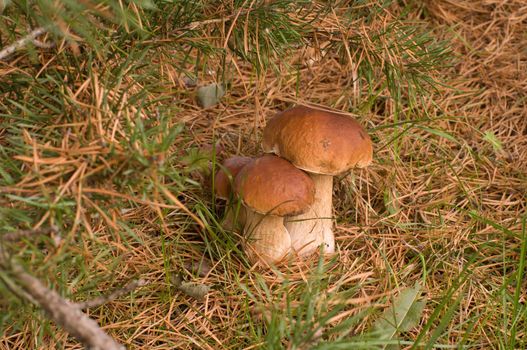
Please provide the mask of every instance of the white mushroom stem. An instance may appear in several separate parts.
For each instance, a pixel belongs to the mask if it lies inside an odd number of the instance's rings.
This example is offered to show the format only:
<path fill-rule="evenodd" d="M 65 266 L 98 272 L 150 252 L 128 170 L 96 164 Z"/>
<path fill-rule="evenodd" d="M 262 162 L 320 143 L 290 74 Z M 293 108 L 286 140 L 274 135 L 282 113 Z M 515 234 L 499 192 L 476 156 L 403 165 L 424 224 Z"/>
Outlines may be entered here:
<path fill-rule="evenodd" d="M 291 251 L 291 239 L 289 234 L 284 225 L 283 217 L 259 214 L 249 208 L 245 208 L 246 214 L 246 221 L 244 230 L 246 242 L 246 251 L 251 261 L 255 262 L 262 259 L 268 263 L 275 263 L 279 261 Z"/>
<path fill-rule="evenodd" d="M 325 244 L 324 253 L 333 253 L 335 250 L 335 243 L 333 230 L 332 211 L 333 176 L 309 173 L 315 185 L 315 199 L 309 211 L 300 215 L 290 217 L 286 219 L 285 226 L 289 232 L 291 237 L 293 249 L 301 255 L 306 255 L 315 251 L 323 243 Z"/>
<path fill-rule="evenodd" d="M 290 235 L 293 249 L 298 255 L 302 256 L 310 254 L 317 250 L 324 241 L 323 232 L 323 227 L 318 214 L 312 206 L 307 212 L 302 214 L 285 218 L 284 224 Z"/>

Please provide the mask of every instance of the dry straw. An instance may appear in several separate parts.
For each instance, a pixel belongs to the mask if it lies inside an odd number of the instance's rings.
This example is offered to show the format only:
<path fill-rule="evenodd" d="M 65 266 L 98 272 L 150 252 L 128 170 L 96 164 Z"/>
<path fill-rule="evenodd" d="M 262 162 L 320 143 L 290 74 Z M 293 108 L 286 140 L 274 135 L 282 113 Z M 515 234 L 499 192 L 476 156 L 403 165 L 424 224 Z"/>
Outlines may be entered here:
<path fill-rule="evenodd" d="M 139 275 L 150 284 L 133 295 L 122 296 L 88 312 L 108 334 L 132 349 L 247 349 L 261 347 L 264 338 L 253 329 L 268 316 L 257 311 L 286 302 L 277 299 L 287 277 L 290 295 L 303 289 L 317 257 L 297 266 L 263 272 L 249 266 L 236 246 L 239 238 L 214 227 L 210 192 L 164 174 L 177 170 L 198 182 L 204 180 L 199 168 L 187 151 L 221 142 L 224 154 L 257 155 L 260 151 L 261 130 L 270 116 L 298 102 L 354 113 L 370 131 L 376 146 L 373 166 L 342 177 L 335 190 L 336 236 L 339 262 L 327 272 L 327 295 L 344 288 L 357 288 L 347 307 L 330 320 L 329 327 L 370 307 L 386 306 L 387 296 L 424 278 L 427 303 L 421 324 L 407 336 L 413 340 L 424 330 L 423 342 L 431 336 L 447 309 L 434 316 L 435 307 L 444 303 L 445 291 L 452 287 L 472 256 L 478 261 L 470 267 L 471 277 L 458 287 L 453 299 L 460 297 L 440 344 L 455 345 L 463 341 L 479 348 L 492 348 L 502 339 L 503 303 L 497 290 L 514 295 L 515 282 L 504 287 L 504 279 L 512 278 L 518 263 L 522 215 L 527 213 L 527 69 L 526 38 L 527 8 L 523 1 L 427 1 L 408 12 L 409 21 L 420 22 L 436 38 L 446 40 L 455 57 L 452 64 L 435 69 L 414 68 L 435 81 L 448 84 L 428 92 L 411 90 L 413 81 L 396 77 L 394 88 L 383 73 L 403 67 L 408 71 L 419 58 L 412 56 L 412 50 L 394 51 L 390 36 L 375 42 L 374 35 L 389 29 L 403 9 L 394 3 L 371 21 L 362 16 L 349 21 L 348 5 L 335 8 L 320 16 L 292 14 L 292 20 L 311 23 L 308 49 L 302 45 L 284 59 L 274 57 L 276 68 L 257 74 L 253 66 L 229 51 L 225 63 L 211 55 L 207 63 L 212 70 L 227 67 L 228 91 L 221 104 L 205 110 L 198 107 L 177 66 L 182 63 L 170 49 L 171 36 L 149 39 L 156 47 L 156 54 L 147 54 L 150 67 L 131 67 L 117 84 L 108 84 L 106 71 L 119 68 L 117 60 L 91 63 L 78 56 L 80 66 L 94 65 L 89 71 L 69 72 L 72 79 L 60 93 L 70 117 L 59 115 L 34 127 L 22 127 L 16 146 L 8 143 L 6 130 L 0 131 L 0 143 L 10 149 L 23 175 L 16 184 L 2 186 L 1 205 L 28 209 L 31 198 L 50 198 L 51 204 L 32 224 L 37 228 L 49 223 L 58 225 L 57 209 L 69 217 L 60 245 L 22 257 L 39 277 L 62 287 L 61 293 L 84 300 L 110 291 Z M 4 323 L 0 349 L 42 348 L 79 348 L 78 344 L 56 325 L 40 323 L 41 314 L 28 311 L 16 327 Z M 249 26 L 248 12 L 232 12 L 220 7 L 228 21 L 193 23 L 203 37 L 179 40 L 198 41 L 205 38 L 219 47 L 228 47 L 234 21 Z M 7 81 L 20 70 L 39 78 L 47 69 L 68 70 L 47 51 L 34 56 L 42 68 L 36 70 L 24 55 L 0 65 L 0 76 Z M 174 136 L 172 148 L 145 148 L 161 140 L 167 128 L 160 128 L 144 142 L 131 134 L 141 122 L 158 126 L 157 116 L 165 112 L 170 115 L 169 124 L 184 123 L 186 130 Z M 169 275 L 182 272 L 186 280 L 212 287 L 202 301 L 193 300 L 171 286 Z M 71 268 L 69 277 L 53 270 L 65 254 L 82 259 L 85 272 Z M 139 72 L 157 69 L 156 89 L 144 90 Z M 204 85 L 218 80 L 215 74 L 198 70 L 198 81 Z M 357 334 L 368 329 L 373 317 L 366 315 L 352 331 Z M 207 272 L 198 274 L 185 267 L 206 260 Z M 378 78 L 368 81 L 364 75 L 368 61 L 377 67 L 371 71 Z M 193 49 L 184 69 L 195 72 Z M 519 298 L 525 302 L 527 286 L 522 282 Z M 258 271 L 272 293 L 266 293 L 258 277 Z M 518 327 L 516 337 L 526 339 L 525 328 Z M 9 243 L 13 252 L 27 243 Z M 57 45 L 57 51 L 68 50 L 67 45 Z M 10 309 L 2 300 L 0 308 Z"/>

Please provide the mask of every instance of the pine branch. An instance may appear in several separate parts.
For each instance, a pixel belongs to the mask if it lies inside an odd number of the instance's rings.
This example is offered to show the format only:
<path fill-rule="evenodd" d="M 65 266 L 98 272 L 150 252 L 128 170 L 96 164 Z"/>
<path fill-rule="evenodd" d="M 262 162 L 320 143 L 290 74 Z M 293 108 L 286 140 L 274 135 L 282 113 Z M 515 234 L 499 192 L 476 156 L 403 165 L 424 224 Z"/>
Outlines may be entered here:
<path fill-rule="evenodd" d="M 147 285 L 148 281 L 141 279 L 130 282 L 130 283 L 121 288 L 114 291 L 107 295 L 100 296 L 96 298 L 82 302 L 79 302 L 75 304 L 77 308 L 81 309 L 92 308 L 102 305 L 106 303 L 114 300 L 125 294 L 129 293 L 137 288 Z"/>
<path fill-rule="evenodd" d="M 50 227 L 27 230 L 21 230 L 13 232 L 10 232 L 1 236 L 1 238 L 4 242 L 7 241 L 17 241 L 22 239 L 39 235 L 46 235 L 52 233 L 57 233 L 57 227 L 52 226 Z"/>
<path fill-rule="evenodd" d="M 124 346 L 119 344 L 102 330 L 96 322 L 83 313 L 79 307 L 74 303 L 61 297 L 57 292 L 46 287 L 42 282 L 25 271 L 24 268 L 11 260 L 3 248 L 0 245 L 0 267 L 9 271 L 14 278 L 17 284 L 22 293 L 17 293 L 17 296 L 25 298 L 34 303 L 45 311 L 50 319 L 62 327 L 70 334 L 76 338 L 92 350 L 125 350 Z"/>
<path fill-rule="evenodd" d="M 46 33 L 47 33 L 47 29 L 43 27 L 39 27 L 30 32 L 29 34 L 22 38 L 18 40 L 14 43 L 6 47 L 0 51 L 0 60 L 4 60 L 19 49 L 31 42 L 35 43 L 37 37 Z M 37 47 L 42 42 L 37 41 Z"/>

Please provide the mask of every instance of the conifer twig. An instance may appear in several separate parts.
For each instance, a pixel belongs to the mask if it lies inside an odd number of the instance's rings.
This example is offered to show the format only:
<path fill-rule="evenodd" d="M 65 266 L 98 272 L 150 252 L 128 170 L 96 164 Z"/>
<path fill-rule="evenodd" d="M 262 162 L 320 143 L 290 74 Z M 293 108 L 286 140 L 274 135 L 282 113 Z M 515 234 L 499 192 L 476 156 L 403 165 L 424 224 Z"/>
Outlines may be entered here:
<path fill-rule="evenodd" d="M 91 308 L 99 306 L 116 299 L 123 295 L 129 293 L 137 288 L 147 285 L 148 281 L 141 279 L 130 282 L 123 287 L 119 289 L 115 290 L 109 294 L 100 296 L 93 299 L 82 302 L 79 302 L 75 304 L 77 308 L 82 309 Z"/>
<path fill-rule="evenodd" d="M 22 230 L 11 232 L 8 233 L 1 236 L 2 241 L 17 241 L 21 239 L 38 235 L 46 235 L 51 233 L 55 233 L 58 231 L 56 226 L 51 226 L 50 227 L 34 229 L 26 230 Z"/>
<path fill-rule="evenodd" d="M 80 308 L 74 303 L 62 297 L 55 291 L 46 287 L 42 282 L 25 271 L 23 267 L 11 260 L 0 244 L 0 268 L 8 270 L 16 282 L 17 286 L 21 293 L 16 293 L 17 296 L 25 298 L 44 310 L 51 320 L 52 320 L 85 345 L 91 350 L 124 350 L 125 348 L 103 331 L 95 321 L 82 312 Z"/>
<path fill-rule="evenodd" d="M 35 42 L 37 37 L 46 33 L 47 29 L 43 27 L 38 27 L 32 31 L 24 37 L 18 40 L 14 43 L 4 48 L 0 52 L 0 60 L 3 60 L 12 54 L 19 49 L 31 42 Z"/>

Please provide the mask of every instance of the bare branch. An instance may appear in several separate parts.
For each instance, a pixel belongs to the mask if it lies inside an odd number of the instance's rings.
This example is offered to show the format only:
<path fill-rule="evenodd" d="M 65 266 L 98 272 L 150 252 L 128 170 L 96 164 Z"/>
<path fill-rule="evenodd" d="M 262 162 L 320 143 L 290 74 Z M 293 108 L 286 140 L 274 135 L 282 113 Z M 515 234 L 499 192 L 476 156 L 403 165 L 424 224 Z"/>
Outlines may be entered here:
<path fill-rule="evenodd" d="M 27 230 L 21 230 L 13 232 L 8 233 L 1 236 L 0 236 L 3 241 L 17 241 L 23 238 L 25 238 L 38 235 L 45 235 L 58 232 L 58 231 L 57 227 L 53 226 L 50 227 Z"/>
<path fill-rule="evenodd" d="M 85 314 L 73 303 L 64 299 L 55 291 L 47 288 L 37 279 L 24 271 L 20 265 L 12 264 L 12 271 L 21 287 L 44 309 L 51 319 L 92 350 L 124 350 L 125 348 L 104 332 L 95 321 L 90 318 Z"/>
<path fill-rule="evenodd" d="M 43 27 L 39 27 L 30 32 L 29 34 L 22 38 L 18 40 L 14 43 L 6 47 L 0 51 L 0 60 L 3 60 L 19 49 L 31 42 L 33 42 L 39 36 L 47 32 L 47 29 Z"/>
<path fill-rule="evenodd" d="M 99 306 L 116 299 L 123 295 L 129 293 L 137 288 L 147 285 L 148 281 L 140 279 L 131 282 L 119 289 L 118 289 L 107 295 L 100 296 L 96 298 L 83 302 L 79 302 L 75 304 L 77 308 L 82 309 L 91 308 Z"/>
<path fill-rule="evenodd" d="M 53 42 L 43 42 L 36 39 L 32 40 L 33 45 L 39 48 L 46 49 L 54 48 L 57 45 Z"/>
<path fill-rule="evenodd" d="M 10 278 L 4 273 L 0 273 L 0 279 L 4 284 L 7 289 L 13 294 L 20 299 L 24 300 L 25 299 L 31 303 L 37 306 L 38 306 L 38 303 L 27 293 Z"/>
<path fill-rule="evenodd" d="M 50 319 L 62 327 L 70 334 L 87 346 L 91 350 L 125 350 L 125 347 L 119 344 L 102 330 L 96 322 L 90 318 L 79 309 L 76 304 L 61 297 L 56 291 L 49 289 L 40 281 L 26 272 L 23 267 L 12 261 L 2 247 L 0 241 L 0 266 L 10 272 L 19 288 L 15 288 L 17 295 L 26 298 L 41 308 L 46 312 Z"/>

